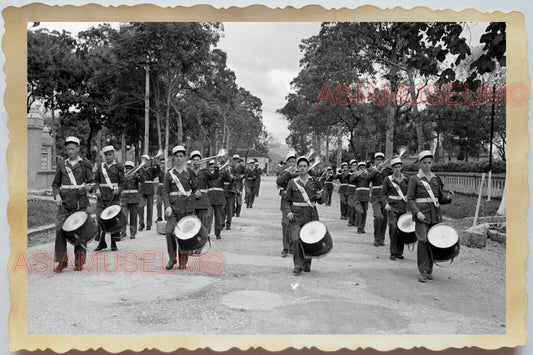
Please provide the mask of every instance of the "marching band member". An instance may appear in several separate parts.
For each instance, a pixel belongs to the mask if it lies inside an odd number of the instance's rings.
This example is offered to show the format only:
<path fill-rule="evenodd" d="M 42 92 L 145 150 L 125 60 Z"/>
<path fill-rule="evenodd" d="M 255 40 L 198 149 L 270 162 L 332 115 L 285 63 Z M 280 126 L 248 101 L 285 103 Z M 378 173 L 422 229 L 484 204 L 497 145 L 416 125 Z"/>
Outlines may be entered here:
<path fill-rule="evenodd" d="M 325 178 L 324 187 L 325 191 L 327 194 L 326 206 L 331 206 L 332 195 L 333 191 L 333 183 L 334 175 L 332 169 L 329 165 L 326 169 L 325 174 L 326 174 Z"/>
<path fill-rule="evenodd" d="M 140 157 L 145 166 L 141 170 L 145 181 L 141 185 L 140 189 L 141 203 L 139 206 L 139 219 L 140 225 L 139 230 L 143 230 L 145 226 L 144 221 L 144 208 L 146 205 L 146 230 L 151 230 L 153 219 L 153 209 L 155 188 L 154 183 L 154 179 L 158 177 L 161 169 L 157 163 L 154 164 L 154 160 L 151 159 L 149 155 L 145 154 Z"/>
<path fill-rule="evenodd" d="M 254 167 L 255 175 L 254 186 L 253 191 L 254 199 L 258 197 L 259 195 L 261 179 L 262 173 L 263 175 L 263 171 L 259 166 L 259 161 L 256 159 L 254 159 Z M 253 201 L 252 204 L 253 206 Z"/>
<path fill-rule="evenodd" d="M 121 195 L 121 204 L 128 212 L 128 221 L 130 232 L 130 239 L 135 239 L 136 237 L 138 221 L 138 211 L 137 211 L 140 201 L 140 197 L 138 191 L 139 185 L 143 180 L 143 176 L 138 171 L 129 175 L 127 174 L 134 169 L 134 163 L 131 161 L 126 161 L 124 165 L 125 169 L 125 176 L 124 189 Z"/>
<path fill-rule="evenodd" d="M 56 171 L 52 185 L 54 198 L 57 201 L 58 209 L 55 222 L 56 231 L 55 248 L 55 261 L 59 264 L 54 268 L 54 272 L 59 273 L 68 266 L 66 240 L 63 235 L 62 228 L 64 222 L 70 213 L 79 210 L 85 210 L 89 205 L 89 201 L 87 193 L 92 190 L 93 176 L 91 161 L 83 159 L 79 156 L 80 139 L 71 136 L 66 138 L 65 143 L 65 147 L 67 154 L 67 159 L 59 161 L 57 165 Z M 74 249 L 75 255 L 75 271 L 81 271 L 86 260 L 86 245 L 76 245 Z"/>
<path fill-rule="evenodd" d="M 296 153 L 292 151 L 285 156 L 285 163 L 282 170 L 281 168 L 277 173 L 277 178 L 276 183 L 280 190 L 279 193 L 281 197 L 280 205 L 280 209 L 282 213 L 281 226 L 282 224 L 282 242 L 283 248 L 281 254 L 282 258 L 288 255 L 291 244 L 290 222 L 287 216 L 290 209 L 289 203 L 285 197 L 288 184 L 291 179 L 299 176 L 299 174 L 295 172 L 296 170 L 295 164 L 296 158 Z"/>
<path fill-rule="evenodd" d="M 159 162 L 159 167 L 160 167 L 158 175 L 157 174 L 158 182 L 156 192 L 156 201 L 157 219 L 156 221 L 158 222 L 163 220 L 163 211 L 162 188 L 163 184 L 165 173 L 166 175 L 165 166 L 165 161 L 163 157 Z"/>
<path fill-rule="evenodd" d="M 222 177 L 225 199 L 225 205 L 223 209 L 223 223 L 225 219 L 225 226 L 226 230 L 230 230 L 231 226 L 236 193 L 234 183 L 235 177 L 233 174 L 235 163 L 236 165 L 235 159 L 233 159 L 231 165 L 227 166 L 222 173 Z"/>
<path fill-rule="evenodd" d="M 398 234 L 397 223 L 398 219 L 402 214 L 406 213 L 407 201 L 408 183 L 409 179 L 401 172 L 402 168 L 402 160 L 399 158 L 395 158 L 391 160 L 392 174 L 384 178 L 382 186 L 382 194 L 387 202 L 384 207 L 388 215 L 387 221 L 388 220 L 390 243 L 390 260 L 403 259 L 404 244 Z"/>
<path fill-rule="evenodd" d="M 165 214 L 167 218 L 166 229 L 166 237 L 167 249 L 169 256 L 169 260 L 166 266 L 166 270 L 172 270 L 177 262 L 176 258 L 179 253 L 179 262 L 178 269 L 182 270 L 186 267 L 188 259 L 188 253 L 179 250 L 179 246 L 174 235 L 174 230 L 178 221 L 188 215 L 193 215 L 195 212 L 194 198 L 200 198 L 201 194 L 197 189 L 197 184 L 193 174 L 186 166 L 186 149 L 181 145 L 173 147 L 172 152 L 174 159 L 174 167 L 167 172 L 164 179 L 162 192 L 165 209 Z"/>
<path fill-rule="evenodd" d="M 224 219 L 223 210 L 226 204 L 222 178 L 220 173 L 219 168 L 215 163 L 215 160 L 209 160 L 210 176 L 207 182 L 208 190 L 208 195 L 212 209 L 214 214 L 215 234 L 216 239 L 221 239 L 220 235 L 221 231 L 224 226 Z"/>
<path fill-rule="evenodd" d="M 341 165 L 341 171 L 334 178 L 335 180 L 339 180 L 340 184 L 338 192 L 340 200 L 340 211 L 341 215 L 340 220 L 346 220 L 348 213 L 347 196 L 346 194 L 349 183 L 349 177 L 350 179 L 348 163 L 344 161 Z"/>
<path fill-rule="evenodd" d="M 433 155 L 431 151 L 427 150 L 420 153 L 418 157 L 419 165 L 419 170 L 418 174 L 411 176 L 409 180 L 407 197 L 408 207 L 412 214 L 415 222 L 415 233 L 418 241 L 417 250 L 417 261 L 419 273 L 418 281 L 423 283 L 432 279 L 433 260 L 427 236 L 428 230 L 434 225 L 442 222 L 442 213 L 440 207 L 441 204 L 447 204 L 451 203 L 451 197 L 450 193 L 445 194 L 443 183 L 440 178 L 431 172 L 431 168 L 433 163 Z"/>
<path fill-rule="evenodd" d="M 120 205 L 120 196 L 124 186 L 124 167 L 115 160 L 115 149 L 111 144 L 102 148 L 105 158 L 105 162 L 98 166 L 95 176 L 95 186 L 97 198 L 96 209 L 96 215 L 98 221 L 103 210 L 110 205 Z M 105 228 L 101 225 L 101 232 L 98 245 L 93 251 L 100 251 L 107 248 L 105 237 L 106 233 Z M 120 231 L 111 234 L 111 251 L 117 251 L 116 241 L 120 240 Z"/>
<path fill-rule="evenodd" d="M 353 158 L 350 162 L 350 171 L 352 171 L 352 175 L 349 175 L 348 182 L 348 186 L 346 191 L 347 207 L 348 226 L 356 226 L 355 195 L 355 175 L 353 174 L 357 169 L 357 161 Z"/>
<path fill-rule="evenodd" d="M 382 152 L 376 152 L 374 155 L 374 166 L 369 169 L 367 175 L 368 181 L 372 184 L 370 202 L 372 205 L 374 220 L 373 219 L 374 229 L 374 243 L 380 246 L 384 245 L 386 226 L 387 228 L 387 215 L 385 210 L 386 198 L 382 193 L 382 185 L 384 178 L 392 173 L 391 169 L 387 167 L 385 168 L 382 166 L 385 156 Z"/>
<path fill-rule="evenodd" d="M 308 175 L 309 163 L 307 157 L 299 157 L 297 160 L 297 165 L 299 176 L 291 180 L 288 184 L 285 196 L 287 203 L 284 208 L 286 209 L 288 218 L 291 226 L 291 233 L 294 268 L 293 273 L 297 275 L 303 271 L 310 272 L 311 268 L 311 259 L 304 258 L 302 245 L 299 237 L 299 233 L 302 226 L 311 221 L 319 220 L 318 211 L 316 207 L 316 203 L 322 204 L 322 184 L 315 178 Z"/>
<path fill-rule="evenodd" d="M 211 226 L 213 218 L 213 212 L 208 195 L 208 181 L 211 174 L 207 168 L 201 168 L 201 164 L 199 162 L 202 158 L 200 151 L 196 150 L 190 153 L 190 159 L 192 163 L 192 167 L 191 171 L 197 182 L 198 189 L 201 194 L 199 198 L 194 200 L 196 214 L 201 221 L 209 236 L 211 232 Z"/>
<path fill-rule="evenodd" d="M 255 177 L 256 172 L 254 169 L 254 160 L 252 159 L 248 164 L 245 173 L 245 191 L 246 193 L 245 198 L 246 208 L 253 208 L 253 204 L 255 197 L 255 190 L 254 192 L 255 185 L 256 175 Z"/>
<path fill-rule="evenodd" d="M 234 216 L 240 217 L 240 214 L 243 202 L 243 197 L 242 199 L 243 191 L 243 181 L 245 174 L 245 169 L 242 163 L 243 161 L 237 153 L 233 157 L 234 160 L 237 160 L 237 164 L 235 168 L 233 173 L 235 177 L 235 189 L 236 193 L 235 200 L 235 207 Z"/>
<path fill-rule="evenodd" d="M 365 227 L 368 207 L 369 197 L 369 182 L 366 176 L 367 172 L 366 167 L 367 167 L 366 162 L 362 161 L 358 163 L 358 171 L 353 173 L 353 179 L 349 180 L 354 182 L 355 186 L 355 209 L 356 219 L 357 233 L 365 233 Z M 375 242 L 373 246 L 378 246 Z"/>

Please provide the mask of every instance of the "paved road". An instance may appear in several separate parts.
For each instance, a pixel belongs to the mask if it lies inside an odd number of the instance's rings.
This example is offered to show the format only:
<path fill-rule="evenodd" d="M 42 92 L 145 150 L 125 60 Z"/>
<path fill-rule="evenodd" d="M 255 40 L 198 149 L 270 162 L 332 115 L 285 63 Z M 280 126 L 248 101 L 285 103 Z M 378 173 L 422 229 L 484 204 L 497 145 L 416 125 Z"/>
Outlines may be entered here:
<path fill-rule="evenodd" d="M 333 237 L 335 249 L 323 259 L 313 261 L 312 272 L 296 276 L 292 275 L 292 258 L 281 258 L 281 234 L 279 200 L 272 176 L 262 180 L 260 197 L 252 210 L 244 208 L 240 218 L 235 218 L 232 231 L 223 231 L 222 240 L 213 240 L 211 251 L 202 257 L 191 258 L 188 270 L 167 273 L 163 268 L 167 260 L 165 238 L 153 230 L 140 232 L 137 239 L 120 241 L 118 252 L 93 253 L 96 242 L 89 244 L 88 266 L 82 273 L 74 273 L 70 267 L 57 275 L 51 271 L 52 242 L 28 248 L 28 260 L 32 270 L 28 278 L 28 334 L 448 334 L 505 334 L 505 248 L 491 241 L 485 250 L 462 248 L 459 258 L 448 268 L 436 268 L 433 281 L 423 284 L 417 282 L 416 253 L 406 251 L 404 260 L 389 261 L 388 245 L 377 248 L 372 245 L 372 216 L 369 212 L 365 234 L 356 234 L 354 228 L 339 220 L 338 195 L 334 196 L 333 207 L 319 206 L 320 219 L 327 225 Z"/>

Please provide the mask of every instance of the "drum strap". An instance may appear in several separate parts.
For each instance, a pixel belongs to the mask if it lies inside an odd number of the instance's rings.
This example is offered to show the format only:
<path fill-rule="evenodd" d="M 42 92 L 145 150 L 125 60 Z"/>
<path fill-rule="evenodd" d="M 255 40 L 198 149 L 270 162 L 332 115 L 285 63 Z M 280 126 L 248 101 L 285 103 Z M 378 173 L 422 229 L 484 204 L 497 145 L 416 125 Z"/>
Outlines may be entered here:
<path fill-rule="evenodd" d="M 67 174 L 72 185 L 77 186 L 79 186 L 78 185 L 75 178 L 71 168 L 65 164 L 65 168 L 67 172 Z"/>
<path fill-rule="evenodd" d="M 392 175 L 388 177 L 392 185 L 395 189 L 398 194 L 402 199 L 402 200 L 406 202 L 407 200 L 405 196 L 401 190 L 399 185 L 393 181 Z"/>
<path fill-rule="evenodd" d="M 107 185 L 110 187 L 112 187 L 112 184 L 107 171 L 105 167 L 105 163 L 102 163 L 102 172 Z"/>
<path fill-rule="evenodd" d="M 169 171 L 171 177 L 177 186 L 179 191 L 184 195 L 188 196 L 190 195 L 190 191 L 188 194 L 185 190 L 178 177 L 174 174 L 172 170 Z"/>
<path fill-rule="evenodd" d="M 309 197 L 304 187 L 299 184 L 299 182 L 302 180 L 298 177 L 294 179 L 296 185 L 303 197 L 305 201 L 310 207 L 314 207 L 314 204 L 311 202 Z"/>
<path fill-rule="evenodd" d="M 421 182 L 425 188 L 434 204 L 437 207 L 439 207 L 439 203 L 434 194 L 430 186 L 427 182 L 420 179 Z"/>

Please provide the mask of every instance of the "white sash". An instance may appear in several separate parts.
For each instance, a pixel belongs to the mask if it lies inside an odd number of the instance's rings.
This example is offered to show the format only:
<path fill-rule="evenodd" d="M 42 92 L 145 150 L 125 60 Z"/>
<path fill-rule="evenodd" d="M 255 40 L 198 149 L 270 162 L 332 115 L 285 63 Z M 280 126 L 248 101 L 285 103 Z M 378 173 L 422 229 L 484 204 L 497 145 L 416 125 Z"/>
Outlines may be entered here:
<path fill-rule="evenodd" d="M 106 169 L 105 168 L 104 163 L 102 163 L 102 172 L 104 176 L 104 178 L 107 184 L 110 188 L 114 188 L 112 186 L 112 184 L 109 177 Z"/>
<path fill-rule="evenodd" d="M 405 196 L 401 190 L 400 186 L 396 183 L 394 181 L 392 177 L 392 175 L 390 175 L 389 178 L 390 181 L 393 186 L 398 194 L 402 199 L 403 201 L 407 202 L 407 200 Z"/>
<path fill-rule="evenodd" d="M 171 176 L 171 177 L 176 184 L 178 188 L 178 189 L 182 194 L 187 196 L 190 195 L 190 191 L 188 194 L 185 190 L 179 179 L 173 172 L 173 170 L 170 170 L 169 172 Z"/>
<path fill-rule="evenodd" d="M 434 194 L 430 186 L 427 182 L 424 181 L 419 178 L 421 182 L 425 188 L 434 204 L 437 207 L 439 207 L 439 203 L 437 199 L 436 199 Z"/>
<path fill-rule="evenodd" d="M 297 183 L 302 180 L 298 177 L 294 179 L 295 183 L 295 184 L 301 193 L 305 201 L 310 207 L 314 207 L 314 204 L 311 202 L 309 197 L 304 187 Z"/>
<path fill-rule="evenodd" d="M 78 185 L 72 171 L 69 166 L 66 165 L 66 161 L 65 164 L 65 166 L 67 173 L 72 185 L 77 186 L 79 186 Z"/>

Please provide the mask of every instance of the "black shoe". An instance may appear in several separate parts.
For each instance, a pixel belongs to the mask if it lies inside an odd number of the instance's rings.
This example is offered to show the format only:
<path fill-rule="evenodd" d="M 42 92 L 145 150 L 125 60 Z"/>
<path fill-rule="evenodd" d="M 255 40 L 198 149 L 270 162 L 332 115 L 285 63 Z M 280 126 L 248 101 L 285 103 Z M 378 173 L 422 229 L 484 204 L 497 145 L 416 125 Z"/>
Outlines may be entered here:
<path fill-rule="evenodd" d="M 146 230 L 149 231 L 147 230 L 151 230 L 151 226 L 147 226 Z"/>
<path fill-rule="evenodd" d="M 427 275 L 424 273 L 420 273 L 418 277 L 418 281 L 422 283 L 425 283 L 427 280 Z"/>
<path fill-rule="evenodd" d="M 310 272 L 311 271 L 310 266 L 304 266 L 303 269 L 304 272 Z"/>
<path fill-rule="evenodd" d="M 396 260 L 397 257 L 395 255 L 391 254 L 389 258 L 391 259 L 389 260 Z"/>
<path fill-rule="evenodd" d="M 162 218 L 160 217 L 158 217 L 156 221 L 157 222 L 163 221 L 162 220 Z"/>
<path fill-rule="evenodd" d="M 130 238 L 130 239 L 134 239 L 137 237 L 135 235 L 131 235 Z"/>
<path fill-rule="evenodd" d="M 168 270 L 172 270 L 174 267 L 174 266 L 177 262 L 174 260 L 169 260 L 165 267 L 167 271 Z"/>
<path fill-rule="evenodd" d="M 77 265 L 74 267 L 74 271 L 79 272 L 83 270 L 83 265 Z"/>
<path fill-rule="evenodd" d="M 375 242 L 373 244 L 375 247 L 379 247 L 379 244 L 376 242 Z"/>
<path fill-rule="evenodd" d="M 139 227 L 139 231 L 145 230 L 144 229 L 145 225 L 141 223 Z"/>
<path fill-rule="evenodd" d="M 433 278 L 432 274 L 426 274 L 426 279 L 429 280 L 433 280 Z"/>
<path fill-rule="evenodd" d="M 65 262 L 61 263 L 59 263 L 56 268 L 53 269 L 54 273 L 61 273 L 63 269 L 64 269 L 69 265 Z"/>
<path fill-rule="evenodd" d="M 379 242 L 379 244 L 378 242 L 379 246 L 384 246 L 385 245 L 384 242 Z"/>
<path fill-rule="evenodd" d="M 186 269 L 186 265 L 179 265 L 177 269 L 179 270 L 183 270 Z"/>
<path fill-rule="evenodd" d="M 281 256 L 283 257 L 287 257 L 288 253 L 288 250 L 284 249 L 283 251 L 282 249 Z"/>
<path fill-rule="evenodd" d="M 112 245 L 111 248 L 112 251 L 117 251 L 118 250 L 116 245 Z"/>
<path fill-rule="evenodd" d="M 220 235 L 216 235 L 216 239 L 221 239 Z"/>
<path fill-rule="evenodd" d="M 299 275 L 302 271 L 302 269 L 300 268 L 294 268 L 293 273 L 297 275 Z"/>
<path fill-rule="evenodd" d="M 227 230 L 231 230 L 230 226 L 228 224 L 228 227 L 227 225 L 225 229 Z"/>
<path fill-rule="evenodd" d="M 240 217 L 240 214 L 236 214 L 236 217 Z"/>
<path fill-rule="evenodd" d="M 404 259 L 404 256 L 400 254 L 401 255 L 396 255 L 396 258 L 399 259 Z"/>
<path fill-rule="evenodd" d="M 95 249 L 94 250 L 95 252 L 100 251 L 107 248 L 107 245 L 104 241 L 104 243 L 99 243 Z"/>

